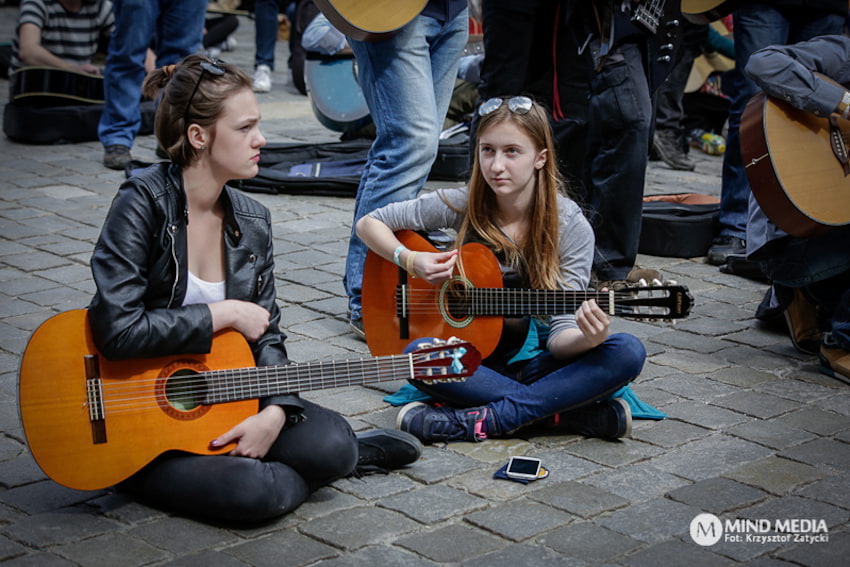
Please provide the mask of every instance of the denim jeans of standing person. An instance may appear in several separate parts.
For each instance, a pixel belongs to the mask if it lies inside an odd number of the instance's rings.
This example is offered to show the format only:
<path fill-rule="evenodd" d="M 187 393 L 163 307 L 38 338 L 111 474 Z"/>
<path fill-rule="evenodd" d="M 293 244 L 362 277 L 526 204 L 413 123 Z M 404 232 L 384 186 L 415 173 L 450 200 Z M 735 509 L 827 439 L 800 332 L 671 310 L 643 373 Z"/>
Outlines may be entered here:
<path fill-rule="evenodd" d="M 256 0 L 254 5 L 255 27 L 255 68 L 260 65 L 265 65 L 274 71 L 275 55 L 275 47 L 279 28 L 278 19 L 278 0 Z"/>
<path fill-rule="evenodd" d="M 641 222 L 642 202 L 652 123 L 652 107 L 647 79 L 643 67 L 641 50 L 637 44 L 625 43 L 610 55 L 606 64 L 592 76 L 588 126 L 587 155 L 590 160 L 585 182 L 592 211 L 589 216 L 596 235 L 596 251 L 593 266 L 599 280 L 625 280 L 634 265 L 638 250 Z"/>
<path fill-rule="evenodd" d="M 647 354 L 642 343 L 631 334 L 619 333 L 612 335 L 599 346 L 572 360 L 558 360 L 548 350 L 516 368 L 500 372 L 483 365 L 465 381 L 440 383 L 412 380 L 410 384 L 440 401 L 459 408 L 487 407 L 490 411 L 488 420 L 496 426 L 487 433 L 491 435 L 508 434 L 539 419 L 578 408 L 610 395 L 629 383 L 639 375 Z M 412 342 L 405 352 L 412 350 L 431 339 L 422 339 Z"/>
<path fill-rule="evenodd" d="M 750 187 L 741 155 L 739 129 L 742 115 L 750 98 L 758 92 L 758 87 L 741 73 L 753 52 L 770 45 L 795 43 L 821 35 L 841 33 L 845 18 L 838 14 L 827 14 L 811 7 L 791 8 L 776 8 L 764 3 L 747 3 L 737 9 L 734 15 L 735 69 L 726 74 L 724 90 L 732 96 L 728 120 L 728 132 L 722 170 L 722 183 L 720 213 L 720 235 L 746 239 L 746 228 Z"/>
<path fill-rule="evenodd" d="M 376 42 L 349 41 L 357 59 L 359 81 L 376 129 L 376 137 L 370 149 L 357 193 L 352 227 L 366 214 L 388 203 L 415 198 L 423 187 L 437 154 L 440 134 L 455 84 L 459 58 L 466 44 L 468 32 L 467 9 L 463 10 L 444 24 L 431 17 L 420 15 L 390 38 Z M 362 278 L 367 248 L 352 229 L 346 263 L 344 283 L 349 300 L 350 320 L 361 319 L 361 296 Z"/>
<path fill-rule="evenodd" d="M 172 64 L 200 49 L 207 4 L 207 0 L 113 0 L 115 27 L 109 46 L 104 73 L 104 107 L 99 124 L 98 135 L 103 146 L 121 145 L 131 147 L 141 124 L 140 100 L 142 83 L 145 76 L 144 63 L 148 47 L 152 47 L 157 56 L 157 66 Z"/>

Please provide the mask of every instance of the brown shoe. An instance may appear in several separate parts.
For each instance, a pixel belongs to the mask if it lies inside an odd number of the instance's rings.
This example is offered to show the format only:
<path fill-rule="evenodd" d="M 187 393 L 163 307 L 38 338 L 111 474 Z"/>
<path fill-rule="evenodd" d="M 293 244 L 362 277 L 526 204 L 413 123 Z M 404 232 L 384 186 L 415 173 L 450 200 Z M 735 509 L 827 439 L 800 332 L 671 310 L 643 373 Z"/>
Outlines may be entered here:
<path fill-rule="evenodd" d="M 825 374 L 847 383 L 850 384 L 850 352 L 834 346 L 828 345 L 825 343 L 820 346 L 819 356 L 821 367 L 821 371 Z"/>
<path fill-rule="evenodd" d="M 643 268 L 636 265 L 631 270 L 627 276 L 626 281 L 629 283 L 637 283 L 642 279 L 650 284 L 655 280 L 661 280 L 662 276 L 659 270 L 648 268 Z"/>
<path fill-rule="evenodd" d="M 784 312 L 784 316 L 792 343 L 801 352 L 809 354 L 818 354 L 820 348 L 821 336 L 817 320 L 817 306 L 808 299 L 801 288 L 793 288 L 793 299 Z"/>

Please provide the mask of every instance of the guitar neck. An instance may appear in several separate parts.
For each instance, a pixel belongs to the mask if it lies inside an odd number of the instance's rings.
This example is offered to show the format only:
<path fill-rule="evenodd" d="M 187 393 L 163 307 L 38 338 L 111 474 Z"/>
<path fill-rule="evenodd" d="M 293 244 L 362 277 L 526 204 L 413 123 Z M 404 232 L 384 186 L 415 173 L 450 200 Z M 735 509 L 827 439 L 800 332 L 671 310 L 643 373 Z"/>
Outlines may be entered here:
<path fill-rule="evenodd" d="M 413 376 L 413 363 L 411 355 L 395 355 L 374 358 L 294 364 L 280 366 L 258 367 L 210 371 L 203 373 L 208 389 L 202 403 L 207 405 L 252 399 L 297 392 L 367 384 L 399 379 L 407 379 Z"/>
<path fill-rule="evenodd" d="M 469 314 L 474 315 L 484 315 L 508 317 L 573 314 L 585 300 L 594 299 L 605 312 L 617 311 L 616 293 L 606 292 L 499 288 L 477 288 L 470 291 Z"/>

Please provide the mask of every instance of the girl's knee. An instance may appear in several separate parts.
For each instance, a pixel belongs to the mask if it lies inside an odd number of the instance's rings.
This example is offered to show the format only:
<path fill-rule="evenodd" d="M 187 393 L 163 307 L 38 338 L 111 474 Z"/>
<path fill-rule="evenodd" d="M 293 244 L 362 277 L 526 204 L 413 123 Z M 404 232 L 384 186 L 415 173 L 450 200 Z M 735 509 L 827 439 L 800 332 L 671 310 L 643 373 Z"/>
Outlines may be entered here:
<path fill-rule="evenodd" d="M 646 358 L 646 351 L 645 347 L 641 341 L 633 335 L 626 333 L 617 333 L 612 335 L 607 339 L 605 344 L 612 350 L 612 356 L 616 358 L 623 369 L 628 371 L 631 376 L 637 376 L 641 371 Z"/>

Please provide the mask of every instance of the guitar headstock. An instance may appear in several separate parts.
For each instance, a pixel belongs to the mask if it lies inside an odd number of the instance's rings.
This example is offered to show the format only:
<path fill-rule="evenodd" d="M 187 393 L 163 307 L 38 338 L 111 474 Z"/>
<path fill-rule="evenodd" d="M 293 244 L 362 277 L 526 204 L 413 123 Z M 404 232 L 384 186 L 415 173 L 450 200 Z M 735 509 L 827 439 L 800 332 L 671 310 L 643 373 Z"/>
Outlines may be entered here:
<path fill-rule="evenodd" d="M 623 317 L 637 319 L 650 319 L 673 320 L 687 317 L 693 304 L 693 297 L 685 285 L 677 285 L 674 281 L 657 285 L 642 285 L 625 288 L 615 292 L 615 313 Z"/>
<path fill-rule="evenodd" d="M 425 381 L 461 381 L 474 373 L 480 364 L 482 359 L 480 352 L 471 343 L 452 337 L 446 341 L 435 338 L 432 343 L 424 344 L 410 354 L 413 368 L 413 378 Z"/>

